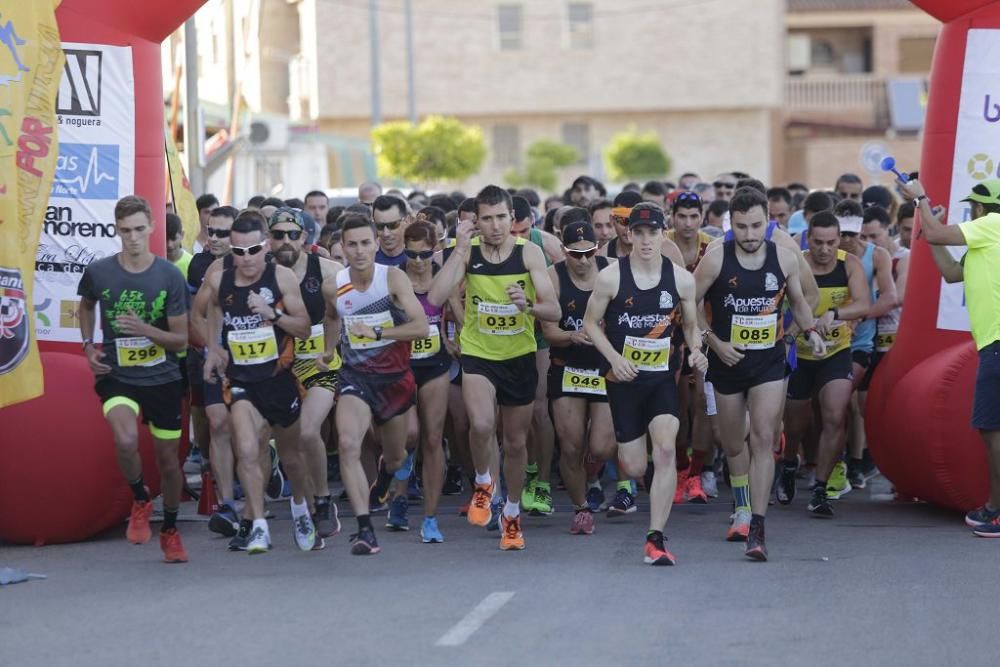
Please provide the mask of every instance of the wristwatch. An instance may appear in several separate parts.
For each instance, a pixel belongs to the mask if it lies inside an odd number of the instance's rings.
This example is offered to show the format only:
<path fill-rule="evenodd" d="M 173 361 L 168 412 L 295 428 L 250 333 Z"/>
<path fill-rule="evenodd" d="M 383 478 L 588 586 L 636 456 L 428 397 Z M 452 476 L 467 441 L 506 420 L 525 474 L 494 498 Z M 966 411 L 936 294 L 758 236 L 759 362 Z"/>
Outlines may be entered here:
<path fill-rule="evenodd" d="M 795 338 L 792 334 L 787 334 L 783 336 L 783 340 L 786 344 L 790 346 L 795 344 Z"/>
<path fill-rule="evenodd" d="M 273 323 L 277 323 L 278 321 L 284 314 L 282 310 L 278 308 L 274 308 L 274 315 L 269 321 Z"/>
<path fill-rule="evenodd" d="M 81 346 L 84 351 L 87 347 L 93 345 L 95 341 L 91 338 L 87 338 L 82 340 L 82 346 Z"/>
<path fill-rule="evenodd" d="M 913 200 L 914 206 L 918 206 L 920 205 L 922 201 L 928 200 L 928 198 L 926 194 L 924 195 L 920 195 L 913 198 Z"/>
<path fill-rule="evenodd" d="M 379 326 L 373 326 L 373 330 L 375 334 L 375 341 L 381 341 L 383 333 L 383 328 Z"/>

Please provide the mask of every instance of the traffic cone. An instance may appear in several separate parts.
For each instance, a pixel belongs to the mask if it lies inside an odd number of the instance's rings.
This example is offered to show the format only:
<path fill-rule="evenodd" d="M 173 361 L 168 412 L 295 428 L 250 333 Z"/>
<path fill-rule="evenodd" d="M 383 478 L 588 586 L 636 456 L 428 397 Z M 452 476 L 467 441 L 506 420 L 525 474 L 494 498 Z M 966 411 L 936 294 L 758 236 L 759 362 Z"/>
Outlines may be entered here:
<path fill-rule="evenodd" d="M 210 469 L 206 467 L 202 474 L 202 482 L 201 493 L 199 498 L 198 511 L 199 515 L 209 516 L 218 510 L 218 500 L 213 476 Z"/>

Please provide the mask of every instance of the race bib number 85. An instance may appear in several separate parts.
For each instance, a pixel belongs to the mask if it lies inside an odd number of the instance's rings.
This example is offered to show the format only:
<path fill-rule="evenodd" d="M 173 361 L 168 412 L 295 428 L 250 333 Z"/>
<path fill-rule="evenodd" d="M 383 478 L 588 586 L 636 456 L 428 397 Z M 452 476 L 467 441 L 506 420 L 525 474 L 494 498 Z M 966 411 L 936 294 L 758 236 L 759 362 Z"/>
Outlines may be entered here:
<path fill-rule="evenodd" d="M 733 315 L 730 337 L 731 344 L 738 345 L 750 350 L 769 349 L 775 347 L 777 328 L 777 313 L 767 315 L 756 315 L 752 316 L 738 315 Z"/>
<path fill-rule="evenodd" d="M 435 323 L 429 326 L 429 334 L 427 338 L 420 339 L 412 341 L 411 346 L 411 359 L 426 359 L 434 356 L 440 352 L 441 348 L 441 339 L 439 329 Z"/>

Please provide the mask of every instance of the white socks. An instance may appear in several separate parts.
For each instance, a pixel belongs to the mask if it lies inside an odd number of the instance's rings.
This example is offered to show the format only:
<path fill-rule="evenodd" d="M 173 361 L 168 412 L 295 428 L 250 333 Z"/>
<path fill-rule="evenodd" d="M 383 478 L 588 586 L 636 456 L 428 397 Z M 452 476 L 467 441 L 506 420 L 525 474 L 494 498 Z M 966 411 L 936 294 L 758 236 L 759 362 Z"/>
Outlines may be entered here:
<path fill-rule="evenodd" d="M 483 474 L 476 472 L 475 479 L 475 483 L 478 485 L 487 485 L 491 484 L 492 479 L 489 471 L 487 469 L 487 472 Z"/>
<path fill-rule="evenodd" d="M 305 515 L 309 515 L 308 504 L 304 499 L 302 503 L 297 505 L 295 502 L 294 497 L 290 499 L 291 514 L 293 518 L 298 518 Z"/>
<path fill-rule="evenodd" d="M 512 501 L 508 498 L 505 503 L 503 510 L 504 517 L 511 519 L 519 517 L 520 512 L 519 503 Z"/>

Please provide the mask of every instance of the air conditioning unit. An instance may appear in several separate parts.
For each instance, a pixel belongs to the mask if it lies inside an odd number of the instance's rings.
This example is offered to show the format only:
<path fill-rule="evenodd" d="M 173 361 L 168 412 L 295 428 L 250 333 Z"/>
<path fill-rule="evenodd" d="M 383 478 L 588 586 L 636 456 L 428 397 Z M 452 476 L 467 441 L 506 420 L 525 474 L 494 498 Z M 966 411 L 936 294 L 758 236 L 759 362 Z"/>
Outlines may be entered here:
<path fill-rule="evenodd" d="M 787 36 L 787 70 L 790 72 L 805 72 L 810 68 L 811 62 L 811 40 L 808 34 L 794 33 Z"/>
<path fill-rule="evenodd" d="M 256 150 L 271 151 L 283 151 L 288 148 L 289 140 L 289 120 L 283 117 L 254 115 L 247 126 L 247 138 L 251 148 Z"/>

